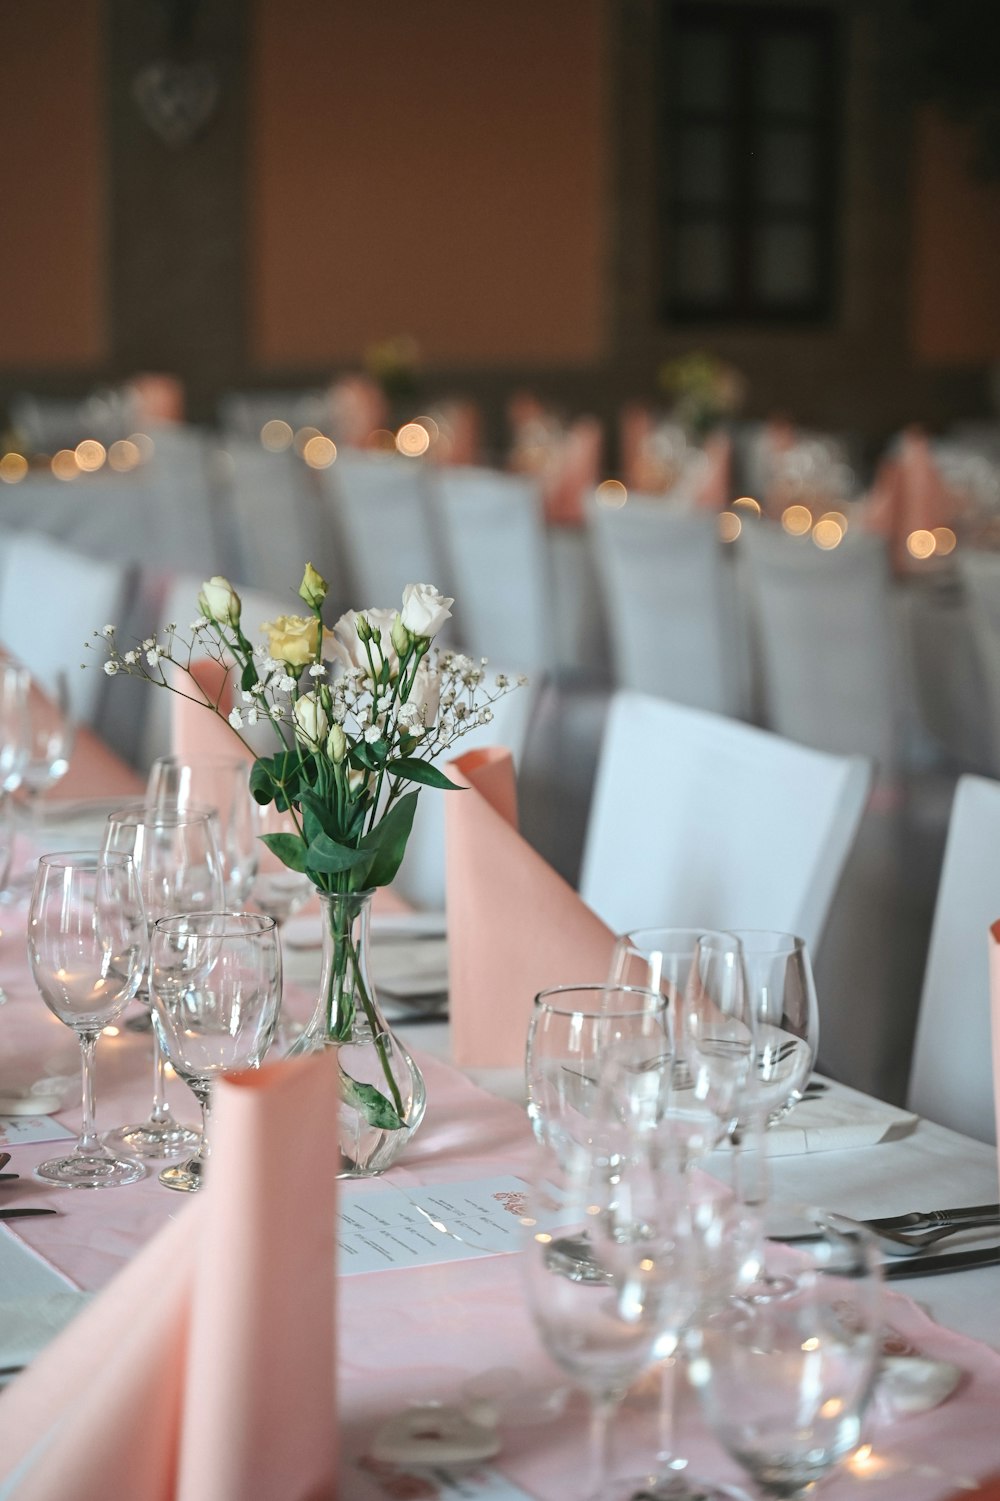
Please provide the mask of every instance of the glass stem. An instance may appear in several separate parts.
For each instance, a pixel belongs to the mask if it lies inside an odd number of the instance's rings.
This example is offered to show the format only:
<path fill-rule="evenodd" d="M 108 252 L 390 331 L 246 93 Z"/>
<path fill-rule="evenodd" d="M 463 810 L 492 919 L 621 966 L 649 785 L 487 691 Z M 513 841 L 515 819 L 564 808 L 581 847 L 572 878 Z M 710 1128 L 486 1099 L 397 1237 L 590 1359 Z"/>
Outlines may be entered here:
<path fill-rule="evenodd" d="M 662 1362 L 657 1437 L 658 1441 L 657 1462 L 660 1472 L 682 1468 L 675 1451 L 676 1405 L 678 1370 L 678 1356 L 674 1354 Z"/>
<path fill-rule="evenodd" d="M 159 1125 L 167 1124 L 171 1118 L 165 1099 L 166 1082 L 165 1077 L 165 1061 L 156 1031 L 154 1026 L 153 1035 L 153 1105 L 150 1118 L 152 1123 Z"/>
<path fill-rule="evenodd" d="M 93 1060 L 98 1036 L 97 1032 L 81 1032 L 79 1036 L 81 1051 L 82 1117 L 80 1136 L 76 1148 L 76 1153 L 89 1155 L 102 1150 L 95 1130 L 95 1100 Z"/>
<path fill-rule="evenodd" d="M 596 1495 L 601 1493 L 608 1487 L 611 1464 L 611 1419 L 617 1405 L 617 1400 L 604 1394 L 592 1394 L 591 1399 L 589 1433 L 591 1472 L 594 1479 L 593 1489 Z"/>
<path fill-rule="evenodd" d="M 191 1081 L 191 1088 L 199 1104 L 201 1113 L 201 1141 L 194 1158 L 204 1166 L 209 1154 L 209 1135 L 211 1116 L 211 1087 L 208 1080 L 199 1079 Z"/>

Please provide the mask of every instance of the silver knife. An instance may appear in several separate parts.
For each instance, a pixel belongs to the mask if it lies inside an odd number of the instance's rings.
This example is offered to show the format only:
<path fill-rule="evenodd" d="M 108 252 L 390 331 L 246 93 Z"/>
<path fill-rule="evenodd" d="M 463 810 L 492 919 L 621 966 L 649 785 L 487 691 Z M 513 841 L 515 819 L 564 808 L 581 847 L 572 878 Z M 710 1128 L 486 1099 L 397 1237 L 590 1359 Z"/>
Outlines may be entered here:
<path fill-rule="evenodd" d="M 0 1211 L 0 1220 L 54 1215 L 58 1213 L 57 1209 L 37 1207 L 2 1207 Z"/>
<path fill-rule="evenodd" d="M 876 1230 L 925 1230 L 940 1225 L 958 1224 L 966 1220 L 993 1217 L 1000 1218 L 1000 1204 L 977 1205 L 922 1212 L 917 1211 L 893 1217 L 871 1218 L 860 1222 Z"/>
<path fill-rule="evenodd" d="M 1000 1265 L 1000 1246 L 955 1252 L 931 1256 L 916 1256 L 884 1264 L 882 1268 L 883 1277 L 889 1281 L 907 1277 L 928 1276 L 996 1265 Z"/>

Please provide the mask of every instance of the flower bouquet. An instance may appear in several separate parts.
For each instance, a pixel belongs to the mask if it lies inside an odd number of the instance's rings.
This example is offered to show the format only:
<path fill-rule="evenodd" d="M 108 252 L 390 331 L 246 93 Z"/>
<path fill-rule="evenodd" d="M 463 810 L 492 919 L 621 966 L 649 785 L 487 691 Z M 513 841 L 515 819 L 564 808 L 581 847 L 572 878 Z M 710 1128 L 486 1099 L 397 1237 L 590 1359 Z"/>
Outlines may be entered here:
<path fill-rule="evenodd" d="M 431 645 L 450 615 L 451 601 L 426 584 L 407 585 L 400 610 L 374 609 L 345 614 L 328 631 L 322 619 L 328 584 L 309 563 L 298 592 L 309 613 L 283 616 L 261 626 L 266 641 L 254 644 L 244 631 L 240 595 L 219 575 L 204 583 L 188 638 L 169 623 L 161 634 L 123 652 L 114 625 L 95 633 L 106 649 L 105 673 L 134 675 L 200 703 L 205 702 L 191 669 L 197 657 L 208 657 L 232 670 L 240 701 L 224 717 L 243 744 L 247 728 L 267 719 L 276 737 L 275 753 L 254 759 L 249 782 L 254 799 L 286 816 L 286 830 L 260 836 L 279 861 L 313 881 L 324 909 L 324 963 L 317 1010 L 292 1050 L 302 1052 L 336 1045 L 340 1059 L 342 1172 L 355 1176 L 380 1172 L 392 1162 L 421 1120 L 426 1098 L 418 1068 L 383 1019 L 368 973 L 367 936 L 372 893 L 392 881 L 403 858 L 421 787 L 455 787 L 432 762 L 470 729 L 490 722 L 493 702 L 524 681 L 498 674 L 488 687 L 482 662 Z M 222 717 L 226 707 L 222 698 L 207 706 Z"/>
<path fill-rule="evenodd" d="M 660 387 L 666 397 L 672 401 L 671 415 L 700 442 L 718 424 L 739 412 L 745 399 L 746 384 L 743 376 L 736 368 L 706 353 L 693 351 L 664 363 L 660 368 L 658 378 Z"/>

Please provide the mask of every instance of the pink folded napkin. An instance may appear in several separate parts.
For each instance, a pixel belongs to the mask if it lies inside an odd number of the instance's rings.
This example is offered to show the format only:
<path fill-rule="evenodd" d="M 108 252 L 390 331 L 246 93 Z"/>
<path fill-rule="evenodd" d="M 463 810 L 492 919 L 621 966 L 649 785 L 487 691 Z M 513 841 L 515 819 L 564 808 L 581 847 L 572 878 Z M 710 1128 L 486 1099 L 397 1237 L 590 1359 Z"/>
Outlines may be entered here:
<path fill-rule="evenodd" d="M 335 1178 L 328 1149 L 337 1129 L 337 1068 L 335 1055 L 287 1060 L 218 1084 L 210 1174 L 205 1188 L 73 1322 L 0 1397 L 3 1442 L 0 1476 L 23 1501 L 321 1501 L 334 1501 L 336 1486 L 335 1337 Z"/>
<path fill-rule="evenodd" d="M 253 760 L 249 751 L 245 751 L 227 723 L 209 706 L 218 704 L 223 716 L 227 716 L 233 706 L 233 695 L 229 669 L 210 658 L 194 659 L 190 670 L 195 683 L 184 682 L 184 694 L 200 691 L 205 703 L 198 703 L 188 696 L 171 695 L 171 737 L 172 753 L 181 760 L 189 760 L 210 756 L 237 758 L 242 754 Z"/>
<path fill-rule="evenodd" d="M 566 983 L 602 982 L 608 976 L 615 936 L 518 833 L 515 779 L 511 752 L 499 746 L 470 751 L 448 764 L 447 774 L 465 790 L 445 793 L 450 1015 L 454 1062 L 465 1067 L 501 1067 L 522 1065 L 534 995 L 544 987 Z"/>
<path fill-rule="evenodd" d="M 708 435 L 704 441 L 703 450 L 706 462 L 704 472 L 698 484 L 696 498 L 698 507 L 717 513 L 725 509 L 732 498 L 731 477 L 732 441 L 725 432 L 716 432 Z"/>
<path fill-rule="evenodd" d="M 997 1124 L 997 1140 L 1000 1144 L 1000 920 L 991 925 L 989 943 L 989 971 L 994 1093 Z"/>

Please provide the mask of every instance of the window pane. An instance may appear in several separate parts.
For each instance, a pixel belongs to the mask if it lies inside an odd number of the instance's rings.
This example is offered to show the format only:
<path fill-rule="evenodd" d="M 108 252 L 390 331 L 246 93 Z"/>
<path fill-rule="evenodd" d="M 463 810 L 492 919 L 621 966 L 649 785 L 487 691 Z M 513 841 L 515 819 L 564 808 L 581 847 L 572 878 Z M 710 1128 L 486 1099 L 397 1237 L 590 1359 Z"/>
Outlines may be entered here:
<path fill-rule="evenodd" d="M 756 101 L 758 108 L 777 112 L 815 115 L 820 111 L 821 79 L 819 45 L 814 37 L 792 32 L 773 32 L 760 37 L 757 50 Z"/>
<path fill-rule="evenodd" d="M 755 188 L 757 200 L 770 206 L 799 207 L 811 205 L 818 194 L 816 138 L 807 131 L 788 127 L 762 130 L 756 159 Z"/>
<path fill-rule="evenodd" d="M 678 224 L 673 240 L 674 272 L 672 279 L 674 295 L 683 302 L 714 303 L 727 300 L 731 294 L 731 244 L 730 233 L 724 224 L 708 222 Z"/>
<path fill-rule="evenodd" d="M 788 224 L 759 225 L 755 238 L 753 265 L 754 292 L 763 302 L 778 307 L 809 303 L 818 297 L 819 289 L 815 233 L 811 226 Z"/>
<path fill-rule="evenodd" d="M 730 92 L 729 76 L 731 40 L 719 30 L 693 30 L 676 37 L 676 64 L 674 72 L 677 102 L 683 109 L 724 109 L 727 105 Z"/>
<path fill-rule="evenodd" d="M 676 196 L 687 203 L 718 205 L 726 200 L 730 192 L 730 178 L 726 130 L 715 126 L 687 126 L 678 131 L 675 170 Z"/>

